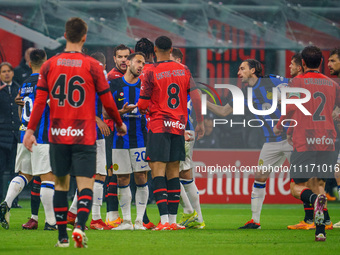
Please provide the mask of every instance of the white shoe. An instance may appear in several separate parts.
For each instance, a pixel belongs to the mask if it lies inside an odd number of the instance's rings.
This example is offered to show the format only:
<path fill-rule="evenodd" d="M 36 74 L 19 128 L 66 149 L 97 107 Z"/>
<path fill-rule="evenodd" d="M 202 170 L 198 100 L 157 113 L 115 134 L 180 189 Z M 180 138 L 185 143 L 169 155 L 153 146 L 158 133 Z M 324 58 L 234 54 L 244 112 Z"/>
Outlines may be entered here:
<path fill-rule="evenodd" d="M 143 222 L 141 221 L 135 221 L 134 228 L 134 230 L 146 230 L 146 227 L 143 226 Z"/>
<path fill-rule="evenodd" d="M 340 221 L 336 223 L 333 225 L 333 228 L 340 228 Z"/>
<path fill-rule="evenodd" d="M 72 237 L 75 242 L 75 248 L 87 248 L 87 243 L 88 239 L 85 234 L 81 229 L 77 228 L 75 228 L 73 232 Z"/>
<path fill-rule="evenodd" d="M 65 238 L 60 241 L 58 240 L 57 244 L 54 246 L 57 247 L 65 248 L 69 247 L 69 240 Z"/>
<path fill-rule="evenodd" d="M 131 221 L 123 221 L 118 227 L 114 228 L 111 229 L 113 230 L 132 230 L 134 229 L 133 225 Z"/>

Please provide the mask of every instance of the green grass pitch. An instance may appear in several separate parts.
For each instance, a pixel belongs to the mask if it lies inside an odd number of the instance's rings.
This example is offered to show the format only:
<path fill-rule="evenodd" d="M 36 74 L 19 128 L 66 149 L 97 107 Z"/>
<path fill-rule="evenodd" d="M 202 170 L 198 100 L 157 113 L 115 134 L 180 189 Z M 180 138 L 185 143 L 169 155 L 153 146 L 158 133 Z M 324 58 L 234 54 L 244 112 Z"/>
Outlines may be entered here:
<path fill-rule="evenodd" d="M 29 201 L 23 201 L 19 202 L 24 208 L 11 210 L 10 229 L 6 230 L 0 227 L 0 254 L 30 254 L 34 255 L 47 254 L 94 254 L 98 255 L 105 254 L 134 254 L 138 255 L 147 254 L 174 254 L 178 255 L 193 254 L 276 254 L 340 254 L 340 229 L 327 231 L 327 241 L 315 243 L 313 230 L 287 230 L 287 225 L 295 224 L 303 218 L 303 205 L 272 205 L 264 204 L 261 217 L 262 230 L 236 230 L 251 218 L 250 205 L 225 204 L 221 205 L 201 205 L 206 226 L 206 230 L 160 231 L 106 231 L 90 230 L 86 232 L 89 239 L 88 249 L 75 249 L 72 239 L 69 248 L 54 248 L 57 238 L 57 231 L 43 231 L 44 221 L 44 214 L 41 206 L 39 214 L 39 230 L 21 230 L 21 225 L 26 222 L 30 214 L 30 208 Z M 333 223 L 340 221 L 340 203 L 333 203 L 328 206 Z M 155 224 L 159 220 L 157 208 L 155 205 L 149 205 L 148 212 L 150 218 Z M 102 209 L 102 216 L 105 220 L 105 205 Z M 135 218 L 135 207 L 132 207 L 132 218 Z"/>

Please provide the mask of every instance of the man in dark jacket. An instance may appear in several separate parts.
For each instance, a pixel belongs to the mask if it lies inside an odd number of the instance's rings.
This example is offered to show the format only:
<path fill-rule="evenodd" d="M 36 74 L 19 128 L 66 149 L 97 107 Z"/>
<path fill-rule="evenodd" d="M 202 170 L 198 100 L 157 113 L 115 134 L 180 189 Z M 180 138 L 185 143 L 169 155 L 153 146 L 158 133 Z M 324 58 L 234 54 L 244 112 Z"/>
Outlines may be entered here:
<path fill-rule="evenodd" d="M 18 113 L 18 105 L 14 102 L 20 88 L 18 84 L 13 79 L 14 74 L 14 70 L 11 64 L 7 62 L 2 62 L 0 65 L 0 134 L 0 200 L 4 199 L 3 198 L 3 178 L 4 172 L 7 171 L 14 175 L 15 160 L 16 156 L 17 148 L 17 144 L 19 140 L 19 131 L 20 121 Z"/>
<path fill-rule="evenodd" d="M 20 63 L 14 70 L 14 80 L 21 86 L 25 79 L 26 80 L 32 73 L 32 71 L 30 67 L 29 66 L 29 58 L 30 54 L 34 49 L 32 46 L 25 51 L 25 55 L 22 59 Z"/>

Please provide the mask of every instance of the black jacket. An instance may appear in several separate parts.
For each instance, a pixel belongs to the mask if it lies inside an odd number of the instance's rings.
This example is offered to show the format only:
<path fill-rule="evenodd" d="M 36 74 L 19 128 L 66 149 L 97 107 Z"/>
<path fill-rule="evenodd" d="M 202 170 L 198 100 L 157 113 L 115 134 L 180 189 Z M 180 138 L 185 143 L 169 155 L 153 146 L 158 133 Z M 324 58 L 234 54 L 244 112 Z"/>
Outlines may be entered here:
<path fill-rule="evenodd" d="M 32 70 L 31 69 L 26 63 L 25 58 L 23 58 L 20 63 L 14 70 L 14 77 L 13 79 L 21 86 L 26 79 L 32 74 Z"/>
<path fill-rule="evenodd" d="M 7 149 L 11 149 L 13 143 L 17 143 L 19 140 L 19 135 L 20 119 L 18 113 L 18 105 L 14 101 L 14 100 L 18 93 L 19 87 L 18 82 L 17 84 L 14 80 L 11 86 L 11 93 L 9 93 L 9 88 L 6 86 L 0 90 L 0 147 Z M 4 85 L 1 81 L 0 85 Z"/>

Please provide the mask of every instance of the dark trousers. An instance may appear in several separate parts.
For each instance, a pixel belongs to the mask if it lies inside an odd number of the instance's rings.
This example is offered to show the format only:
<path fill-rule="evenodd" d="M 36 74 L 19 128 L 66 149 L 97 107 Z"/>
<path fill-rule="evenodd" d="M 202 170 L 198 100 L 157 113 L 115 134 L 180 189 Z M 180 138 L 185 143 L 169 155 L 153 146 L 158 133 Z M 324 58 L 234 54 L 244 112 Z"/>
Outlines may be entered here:
<path fill-rule="evenodd" d="M 8 182 L 4 183 L 4 179 L 5 171 L 9 176 L 9 182 L 15 175 L 15 164 L 17 149 L 17 144 L 16 142 L 12 144 L 11 149 L 8 149 L 0 147 L 0 200 L 1 202 L 4 198 L 6 194 L 8 186 Z"/>

